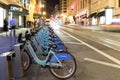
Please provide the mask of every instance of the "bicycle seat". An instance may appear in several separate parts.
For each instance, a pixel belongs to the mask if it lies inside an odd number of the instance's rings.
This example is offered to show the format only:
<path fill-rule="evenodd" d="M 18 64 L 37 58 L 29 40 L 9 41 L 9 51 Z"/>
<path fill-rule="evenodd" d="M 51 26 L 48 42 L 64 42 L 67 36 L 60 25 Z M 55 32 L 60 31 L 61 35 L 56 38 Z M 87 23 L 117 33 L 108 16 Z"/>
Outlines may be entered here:
<path fill-rule="evenodd" d="M 18 43 L 22 43 L 25 42 L 25 39 L 22 38 L 22 34 L 21 32 L 18 36 L 18 41 L 17 39 Z"/>
<path fill-rule="evenodd" d="M 49 43 L 49 45 L 50 49 L 51 49 L 57 52 L 67 52 L 67 48 L 65 46 L 61 45 L 60 45 Z"/>
<path fill-rule="evenodd" d="M 26 40 L 30 40 L 31 36 L 28 32 L 28 29 L 25 34 L 25 36 Z"/>
<path fill-rule="evenodd" d="M 48 46 L 51 48 L 57 48 L 57 44 L 48 43 L 50 44 Z"/>

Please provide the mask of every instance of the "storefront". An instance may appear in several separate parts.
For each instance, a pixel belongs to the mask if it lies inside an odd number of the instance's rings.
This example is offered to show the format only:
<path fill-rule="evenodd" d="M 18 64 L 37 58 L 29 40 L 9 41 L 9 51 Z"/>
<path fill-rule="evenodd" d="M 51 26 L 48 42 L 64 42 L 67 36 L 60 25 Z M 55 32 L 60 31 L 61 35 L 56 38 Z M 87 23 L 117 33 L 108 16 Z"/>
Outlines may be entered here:
<path fill-rule="evenodd" d="M 95 13 L 92 13 L 88 16 L 90 25 L 97 25 L 97 17 L 96 19 L 97 12 L 93 12 Z"/>
<path fill-rule="evenodd" d="M 4 19 L 7 15 L 7 11 L 6 4 L 5 4 L 1 2 L 0 3 L 0 29 L 1 31 L 3 27 L 3 23 Z"/>
<path fill-rule="evenodd" d="M 100 12 L 95 12 L 89 15 L 89 18 L 91 22 L 91 25 L 99 25 L 106 24 L 106 22 L 105 11 L 98 11 Z"/>
<path fill-rule="evenodd" d="M 17 27 L 26 27 L 26 21 L 27 23 L 26 19 L 26 15 L 30 14 L 27 12 L 29 11 L 24 8 L 18 5 L 12 4 L 10 4 L 8 5 L 9 9 L 9 20 L 13 18 L 11 17 L 14 17 L 17 23 Z"/>
<path fill-rule="evenodd" d="M 99 11 L 101 12 L 97 13 L 97 17 L 98 17 L 99 24 L 105 24 L 105 11 Z"/>
<path fill-rule="evenodd" d="M 5 17 L 8 17 L 8 23 L 12 18 L 13 17 L 14 17 L 17 23 L 17 27 L 22 26 L 24 26 L 25 28 L 26 24 L 26 15 L 30 14 L 28 12 L 28 10 L 27 10 L 21 6 L 20 5 L 17 1 L 9 0 L 3 0 L 1 1 L 0 2 L 0 16 L 1 14 L 0 18 L 1 22 L 0 23 L 0 28 L 4 27 L 3 26 L 3 21 Z M 9 25 L 8 27 L 10 27 Z"/>
<path fill-rule="evenodd" d="M 88 11 L 89 10 L 85 9 L 83 10 L 79 13 L 76 15 L 76 20 L 77 24 L 84 25 L 88 25 L 89 24 L 88 17 Z"/>
<path fill-rule="evenodd" d="M 4 19 L 6 16 L 6 10 L 4 8 L 0 7 L 0 27 L 3 27 L 3 23 Z"/>
<path fill-rule="evenodd" d="M 75 22 L 73 16 L 71 15 L 72 16 L 68 16 L 67 19 L 68 24 L 75 24 Z"/>

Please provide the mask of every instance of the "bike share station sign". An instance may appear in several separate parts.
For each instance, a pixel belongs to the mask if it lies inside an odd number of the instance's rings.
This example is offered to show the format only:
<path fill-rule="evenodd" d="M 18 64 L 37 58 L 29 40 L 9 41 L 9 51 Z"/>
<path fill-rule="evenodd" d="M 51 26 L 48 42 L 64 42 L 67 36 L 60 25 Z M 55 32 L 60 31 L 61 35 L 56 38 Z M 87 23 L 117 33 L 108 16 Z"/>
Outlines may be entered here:
<path fill-rule="evenodd" d="M 13 12 L 15 13 L 13 14 L 20 14 L 23 10 L 23 8 L 18 6 L 10 6 L 10 11 Z"/>
<path fill-rule="evenodd" d="M 23 22 L 22 21 L 22 17 L 21 16 L 25 14 L 27 14 L 27 10 L 26 12 L 23 7 L 15 5 L 11 5 L 10 7 L 9 5 L 9 10 L 10 18 L 11 20 L 14 15 L 16 21 L 18 24 L 16 25 L 21 26 Z"/>

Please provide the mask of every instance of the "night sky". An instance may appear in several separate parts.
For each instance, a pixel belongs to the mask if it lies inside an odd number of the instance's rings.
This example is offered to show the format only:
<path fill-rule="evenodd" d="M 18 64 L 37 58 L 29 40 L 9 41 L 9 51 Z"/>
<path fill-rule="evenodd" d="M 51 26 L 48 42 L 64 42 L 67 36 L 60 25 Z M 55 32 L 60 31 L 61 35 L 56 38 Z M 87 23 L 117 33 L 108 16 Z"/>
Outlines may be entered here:
<path fill-rule="evenodd" d="M 48 15 L 47 16 L 47 17 L 51 17 L 49 16 L 53 13 L 55 6 L 55 5 L 59 4 L 59 0 L 46 0 L 46 11 Z"/>

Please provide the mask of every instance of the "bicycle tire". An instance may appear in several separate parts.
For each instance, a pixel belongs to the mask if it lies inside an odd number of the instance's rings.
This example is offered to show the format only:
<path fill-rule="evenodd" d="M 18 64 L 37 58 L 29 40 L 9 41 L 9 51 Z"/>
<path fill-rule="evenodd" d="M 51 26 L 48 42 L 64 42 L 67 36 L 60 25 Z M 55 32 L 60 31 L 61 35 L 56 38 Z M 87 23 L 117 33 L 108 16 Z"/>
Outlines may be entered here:
<path fill-rule="evenodd" d="M 76 61 L 74 57 L 72 60 L 61 61 L 61 62 L 63 66 L 62 68 L 57 68 L 49 67 L 49 71 L 53 74 L 52 75 L 59 79 L 67 79 L 73 76 L 76 71 L 77 67 Z"/>
<path fill-rule="evenodd" d="M 25 49 L 22 54 L 22 62 L 23 72 L 27 71 L 29 69 L 31 62 L 31 58 L 29 54 Z"/>

